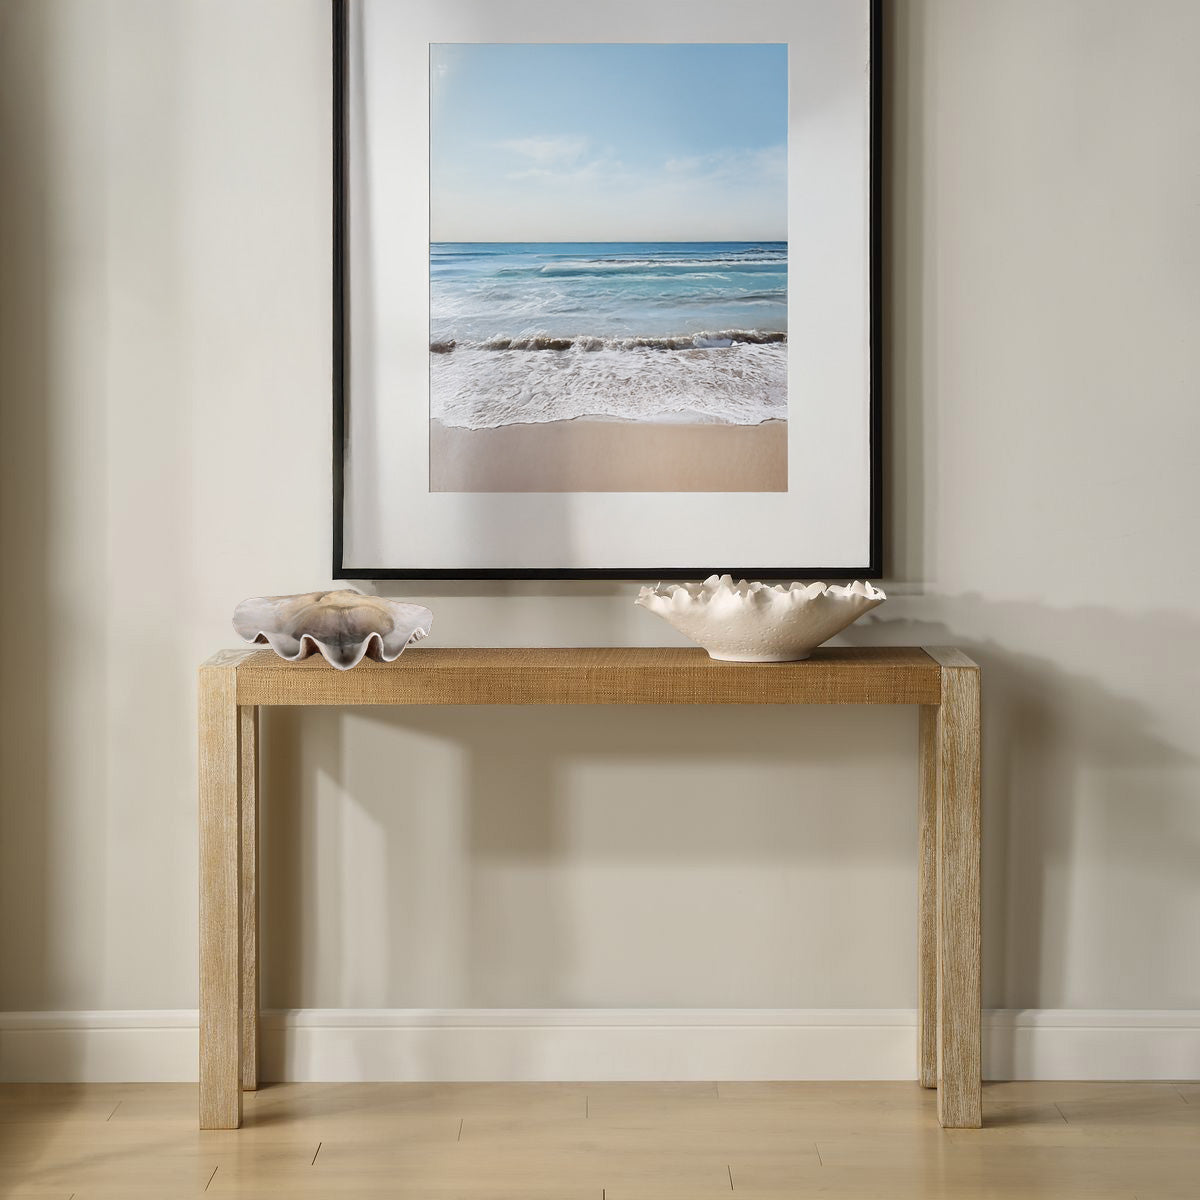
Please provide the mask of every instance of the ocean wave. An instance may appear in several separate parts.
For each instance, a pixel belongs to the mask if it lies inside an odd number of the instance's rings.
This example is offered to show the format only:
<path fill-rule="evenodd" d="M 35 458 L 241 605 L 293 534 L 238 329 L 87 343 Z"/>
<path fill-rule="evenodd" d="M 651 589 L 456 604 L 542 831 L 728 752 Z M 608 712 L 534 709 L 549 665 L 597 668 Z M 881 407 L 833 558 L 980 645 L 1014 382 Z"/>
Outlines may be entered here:
<path fill-rule="evenodd" d="M 493 273 L 496 278 L 564 278 L 611 277 L 624 275 L 639 276 L 652 272 L 671 276 L 703 270 L 753 274 L 783 274 L 788 266 L 785 258 L 715 258 L 711 259 L 678 260 L 670 259 L 568 261 L 497 266 Z M 433 276 L 462 276 L 469 273 L 454 267 L 440 268 L 434 267 Z"/>
<path fill-rule="evenodd" d="M 713 348 L 693 345 L 670 355 L 649 344 L 621 346 L 611 343 L 624 341 L 649 343 L 668 339 L 595 339 L 603 345 L 591 352 L 530 354 L 518 349 L 497 350 L 468 345 L 434 353 L 430 361 L 430 416 L 446 425 L 472 429 L 584 419 L 753 425 L 787 417 L 787 348 L 780 336 L 774 340 L 733 342 Z"/>
<path fill-rule="evenodd" d="M 658 337 L 599 337 L 582 335 L 569 337 L 557 337 L 542 333 L 537 333 L 512 337 L 498 336 L 479 342 L 460 342 L 451 338 L 430 342 L 430 353 L 445 354 L 460 348 L 490 351 L 572 351 L 595 352 L 603 350 L 684 350 L 728 348 L 735 345 L 763 345 L 787 343 L 786 332 L 735 329 Z"/>
<path fill-rule="evenodd" d="M 766 273 L 787 265 L 787 259 L 745 259 L 723 258 L 719 259 L 675 260 L 668 259 L 646 260 L 608 260 L 550 263 L 539 266 L 503 268 L 497 271 L 498 275 L 533 273 L 546 277 L 583 277 L 595 275 L 603 276 L 625 274 L 635 275 L 653 271 L 674 274 L 699 270 L 721 270 Z"/>
<path fill-rule="evenodd" d="M 429 341 L 439 356 L 463 347 L 565 351 L 611 348 L 700 349 L 756 342 L 761 332 L 787 329 L 787 248 L 785 243 L 651 243 L 569 244 L 546 243 L 487 246 L 451 245 L 436 247 L 431 259 Z"/>

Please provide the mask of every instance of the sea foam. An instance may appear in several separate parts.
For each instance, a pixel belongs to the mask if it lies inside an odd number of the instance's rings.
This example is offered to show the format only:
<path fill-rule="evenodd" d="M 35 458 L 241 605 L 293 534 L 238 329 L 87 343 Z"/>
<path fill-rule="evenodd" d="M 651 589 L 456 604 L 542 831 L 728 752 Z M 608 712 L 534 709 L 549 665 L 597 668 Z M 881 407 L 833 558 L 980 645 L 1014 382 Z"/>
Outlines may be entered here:
<path fill-rule="evenodd" d="M 782 338 L 751 340 L 749 331 L 728 331 L 724 334 L 700 334 L 678 339 L 575 339 L 561 348 L 459 346 L 430 357 L 430 416 L 446 425 L 472 429 L 590 418 L 644 422 L 683 422 L 751 425 L 787 417 L 787 347 Z M 748 334 L 739 341 L 725 335 L 734 332 Z M 678 342 L 670 348 L 660 343 Z"/>
<path fill-rule="evenodd" d="M 716 348 L 727 348 L 737 344 L 769 344 L 787 342 L 786 332 L 738 330 L 706 331 L 670 336 L 599 337 L 583 335 L 568 337 L 560 337 L 541 332 L 514 336 L 495 336 L 484 341 L 462 343 L 462 349 L 551 351 L 581 350 L 591 352 L 607 349 L 621 350 L 644 349 L 670 350 Z M 430 343 L 430 353 L 441 354 L 454 352 L 461 344 L 452 340 Z"/>

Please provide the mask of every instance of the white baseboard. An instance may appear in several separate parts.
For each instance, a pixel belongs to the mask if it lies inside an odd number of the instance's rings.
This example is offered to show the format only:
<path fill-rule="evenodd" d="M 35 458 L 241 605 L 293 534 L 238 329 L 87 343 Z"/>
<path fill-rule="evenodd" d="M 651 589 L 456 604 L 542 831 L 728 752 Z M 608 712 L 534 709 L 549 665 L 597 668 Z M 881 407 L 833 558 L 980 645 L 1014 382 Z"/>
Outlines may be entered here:
<path fill-rule="evenodd" d="M 915 1013 L 911 1010 L 722 1010 L 673 1009 L 527 1010 L 285 1010 L 265 1012 L 262 1021 L 262 1074 L 266 1080 L 334 1081 L 830 1079 L 915 1079 Z M 988 1079 L 1188 1079 L 1200 1077 L 1200 1010 L 987 1010 L 983 1022 L 983 1071 Z M 194 1010 L 0 1013 L 0 1080 L 36 1082 L 195 1081 L 197 1073 L 197 1015 Z"/>
<path fill-rule="evenodd" d="M 0 1013 L 0 1080 L 7 1082 L 196 1082 L 198 1074 L 198 1014 L 196 1010 L 97 1011 Z"/>

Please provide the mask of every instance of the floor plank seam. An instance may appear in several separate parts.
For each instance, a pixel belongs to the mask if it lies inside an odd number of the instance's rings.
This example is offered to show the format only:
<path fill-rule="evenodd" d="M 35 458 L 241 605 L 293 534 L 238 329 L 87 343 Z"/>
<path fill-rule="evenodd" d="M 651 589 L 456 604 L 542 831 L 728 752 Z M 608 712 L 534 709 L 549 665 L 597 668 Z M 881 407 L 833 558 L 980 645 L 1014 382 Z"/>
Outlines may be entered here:
<path fill-rule="evenodd" d="M 230 1157 L 225 1134 L 195 1134 L 195 1086 L 0 1087 L 0 1196 L 14 1182 L 39 1185 L 30 1195 L 166 1200 L 193 1196 L 203 1167 L 216 1158 L 200 1194 L 209 1194 L 222 1164 L 227 1172 L 214 1196 L 245 1194 L 260 1200 L 317 1200 L 349 1190 L 364 1200 L 395 1195 L 430 1200 L 432 1193 L 460 1200 L 496 1200 L 499 1195 L 557 1200 L 569 1174 L 578 1200 L 593 1196 L 595 1174 L 612 1174 L 616 1193 L 649 1200 L 661 1172 L 669 1184 L 663 1197 L 712 1194 L 712 1158 L 726 1157 L 728 1189 L 737 1192 L 732 1159 L 749 1168 L 744 1194 L 795 1198 L 795 1187 L 828 1193 L 828 1200 L 863 1200 L 862 1180 L 889 1179 L 888 1189 L 872 1193 L 900 1200 L 930 1200 L 920 1186 L 934 1167 L 955 1200 L 983 1194 L 998 1200 L 1025 1200 L 1029 1195 L 1082 1196 L 1081 1188 L 1101 1182 L 1094 1200 L 1139 1200 L 1144 1195 L 1200 1198 L 1191 1186 L 1200 1091 L 1187 1082 L 1049 1081 L 993 1084 L 985 1102 L 994 1132 L 981 1142 L 964 1130 L 941 1134 L 930 1118 L 928 1094 L 908 1084 L 878 1085 L 885 1097 L 878 1129 L 862 1130 L 869 1085 L 795 1085 L 766 1089 L 738 1083 L 729 1104 L 707 1105 L 719 1090 L 624 1087 L 604 1090 L 598 1127 L 590 1133 L 571 1124 L 578 1093 L 448 1087 L 431 1095 L 406 1087 L 347 1089 L 314 1085 L 266 1091 L 268 1110 L 253 1115 Z M 317 1177 L 323 1138 L 315 1145 L 307 1176 L 297 1163 L 315 1127 L 335 1135 L 335 1150 Z M 444 1140 L 455 1107 L 461 1108 L 455 1142 L 464 1141 L 466 1107 L 480 1117 L 471 1146 L 451 1152 Z M 803 1132 L 819 1134 L 835 1157 L 831 1175 L 825 1175 L 818 1137 L 809 1142 L 822 1178 L 811 1179 L 811 1163 L 802 1147 Z M 997 1191 L 973 1191 L 980 1170 L 996 1174 Z M 413 1177 L 393 1186 L 388 1171 L 397 1165 Z M 69 1179 L 77 1185 L 70 1196 L 52 1190 Z M 379 1162 L 359 1163 L 358 1156 L 378 1150 Z M 1170 1107 L 1168 1093 L 1197 1114 Z M 518 1191 L 497 1190 L 520 1174 Z M 124 1108 L 121 1124 L 101 1130 Z M 711 1158 L 686 1164 L 691 1152 Z M 544 1176 L 546 1153 L 555 1179 Z M 1121 1192 L 1132 1183 L 1148 1191 Z M 848 1157 L 858 1164 L 847 1179 Z M 351 1130 L 352 1148 L 340 1141 Z M 681 1161 L 686 1175 L 673 1178 Z"/>

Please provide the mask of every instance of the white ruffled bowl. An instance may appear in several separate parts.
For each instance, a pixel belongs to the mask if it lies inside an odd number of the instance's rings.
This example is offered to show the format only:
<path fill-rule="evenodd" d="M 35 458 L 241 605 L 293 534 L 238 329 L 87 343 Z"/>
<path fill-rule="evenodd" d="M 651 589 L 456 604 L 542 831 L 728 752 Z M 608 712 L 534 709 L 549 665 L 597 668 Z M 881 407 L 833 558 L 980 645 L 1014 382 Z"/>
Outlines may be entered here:
<path fill-rule="evenodd" d="M 812 650 L 886 599 L 884 592 L 865 581 L 827 587 L 824 583 L 773 585 L 740 581 L 736 585 L 730 575 L 711 576 L 702 583 L 663 584 L 642 588 L 634 603 L 658 615 L 708 652 L 710 658 L 735 662 L 781 662 L 807 659 Z"/>

